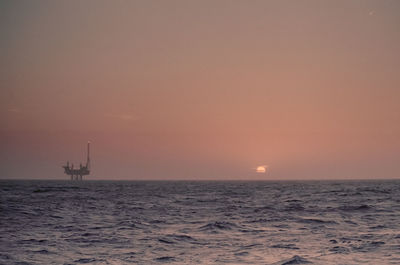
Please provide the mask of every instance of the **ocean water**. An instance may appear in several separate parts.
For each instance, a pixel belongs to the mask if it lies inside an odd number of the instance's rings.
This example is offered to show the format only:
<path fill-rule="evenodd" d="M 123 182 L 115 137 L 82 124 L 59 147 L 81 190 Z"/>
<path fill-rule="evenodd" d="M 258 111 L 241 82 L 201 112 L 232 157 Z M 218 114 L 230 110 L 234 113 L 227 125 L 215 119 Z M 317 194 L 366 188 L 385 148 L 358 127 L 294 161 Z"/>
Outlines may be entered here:
<path fill-rule="evenodd" d="M 0 181 L 0 264 L 194 264 L 400 264 L 400 181 L 308 181 L 286 182 L 203 182 L 102 181 Z"/>

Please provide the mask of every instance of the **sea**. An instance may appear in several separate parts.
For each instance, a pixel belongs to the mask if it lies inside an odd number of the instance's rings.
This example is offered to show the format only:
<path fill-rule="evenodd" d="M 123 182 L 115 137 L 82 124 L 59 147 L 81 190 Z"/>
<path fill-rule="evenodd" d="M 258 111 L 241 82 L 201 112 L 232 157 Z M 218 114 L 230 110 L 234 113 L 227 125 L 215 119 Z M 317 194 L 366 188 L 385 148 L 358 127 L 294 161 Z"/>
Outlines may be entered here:
<path fill-rule="evenodd" d="M 340 181 L 77 181 L 1 180 L 0 185 L 0 264 L 204 264 L 400 264 L 400 180 Z"/>

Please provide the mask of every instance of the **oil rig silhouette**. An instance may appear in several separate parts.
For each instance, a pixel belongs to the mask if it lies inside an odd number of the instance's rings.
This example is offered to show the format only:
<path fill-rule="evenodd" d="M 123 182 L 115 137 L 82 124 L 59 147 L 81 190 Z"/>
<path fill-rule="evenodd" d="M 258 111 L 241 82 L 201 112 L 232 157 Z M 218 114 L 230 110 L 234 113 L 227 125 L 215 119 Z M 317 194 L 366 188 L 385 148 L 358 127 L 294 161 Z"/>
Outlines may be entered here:
<path fill-rule="evenodd" d="M 84 165 L 83 167 L 81 162 L 80 165 L 78 169 L 74 169 L 74 165 L 72 164 L 70 167 L 69 162 L 68 160 L 67 163 L 64 167 L 63 165 L 64 170 L 64 173 L 70 176 L 71 180 L 82 180 L 82 176 L 91 174 L 90 173 L 90 159 L 89 155 L 90 147 L 90 142 L 88 142 L 87 145 L 87 159 L 85 167 Z"/>

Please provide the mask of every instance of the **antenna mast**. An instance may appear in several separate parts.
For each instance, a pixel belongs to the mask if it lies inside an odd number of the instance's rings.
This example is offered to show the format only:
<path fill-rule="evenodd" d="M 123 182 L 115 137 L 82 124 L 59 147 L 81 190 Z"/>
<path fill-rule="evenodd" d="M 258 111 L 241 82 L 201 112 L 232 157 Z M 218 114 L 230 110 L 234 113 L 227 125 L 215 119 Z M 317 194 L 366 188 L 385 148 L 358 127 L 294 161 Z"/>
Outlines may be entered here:
<path fill-rule="evenodd" d="M 87 146 L 87 161 L 86 166 L 89 170 L 90 168 L 90 141 L 88 141 Z"/>

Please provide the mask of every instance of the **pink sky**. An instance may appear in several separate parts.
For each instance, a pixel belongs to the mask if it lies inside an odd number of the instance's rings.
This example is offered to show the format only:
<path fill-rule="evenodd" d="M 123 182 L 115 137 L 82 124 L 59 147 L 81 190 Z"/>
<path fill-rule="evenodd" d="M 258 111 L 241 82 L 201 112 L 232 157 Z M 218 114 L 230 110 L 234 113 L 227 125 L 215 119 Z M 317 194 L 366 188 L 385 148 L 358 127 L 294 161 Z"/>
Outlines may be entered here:
<path fill-rule="evenodd" d="M 263 179 L 398 178 L 400 172 L 400 2 L 387 0 L 299 1 L 3 1 L 0 5 L 0 83 L 0 178 L 66 178 L 60 166 L 68 160 L 77 164 L 84 159 L 87 139 L 93 142 L 92 179 Z M 258 165 L 268 165 L 267 173 L 255 173 Z"/>

